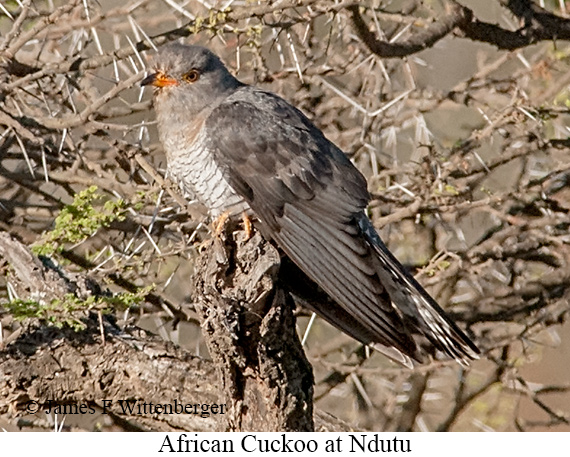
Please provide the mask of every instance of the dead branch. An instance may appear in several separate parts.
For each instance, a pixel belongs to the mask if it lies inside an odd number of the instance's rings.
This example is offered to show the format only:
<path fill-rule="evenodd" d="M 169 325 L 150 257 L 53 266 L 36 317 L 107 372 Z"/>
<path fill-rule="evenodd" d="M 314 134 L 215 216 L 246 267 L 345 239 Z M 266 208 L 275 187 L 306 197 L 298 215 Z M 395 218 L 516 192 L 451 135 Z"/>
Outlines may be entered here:
<path fill-rule="evenodd" d="M 0 338 L 19 355 L 13 372 L 24 374 L 30 333 L 43 342 L 37 354 L 65 348 L 58 356 L 75 373 L 83 363 L 99 376 L 95 363 L 114 369 L 103 360 L 86 357 L 99 351 L 127 372 L 134 369 L 106 352 L 107 345 L 132 358 L 128 341 L 148 340 L 134 326 L 147 324 L 165 339 L 207 352 L 197 324 L 202 320 L 209 331 L 208 340 L 227 389 L 214 400 L 232 405 L 232 413 L 214 426 L 242 428 L 259 415 L 239 381 L 265 399 L 292 410 L 271 416 L 274 426 L 309 428 L 310 420 L 296 409 L 306 403 L 308 376 L 293 376 L 305 366 L 285 363 L 300 350 L 295 342 L 286 358 L 277 341 L 270 341 L 270 328 L 293 330 L 280 290 L 284 285 L 310 309 L 328 297 L 313 295 L 285 261 L 277 267 L 283 281 L 244 318 L 237 305 L 251 303 L 236 291 L 233 272 L 251 262 L 236 253 L 252 252 L 240 238 L 227 239 L 228 246 L 213 251 L 230 260 L 231 269 L 221 268 L 217 259 L 197 258 L 196 249 L 208 235 L 204 214 L 194 202 L 186 202 L 169 183 L 163 153 L 157 139 L 149 97 L 135 83 L 146 68 L 146 49 L 180 38 L 212 48 L 239 78 L 277 93 L 305 112 L 337 144 L 346 151 L 367 177 L 373 197 L 370 214 L 389 246 L 490 357 L 461 372 L 455 365 L 440 361 L 409 372 L 394 366 L 300 310 L 296 311 L 305 351 L 314 369 L 316 407 L 370 430 L 420 429 L 471 430 L 484 426 L 504 430 L 565 426 L 569 408 L 563 395 L 538 395 L 536 385 L 556 393 L 561 371 L 536 370 L 531 382 L 524 370 L 536 367 L 541 353 L 557 356 L 557 347 L 567 345 L 570 286 L 568 241 L 570 188 L 567 133 L 570 111 L 565 105 L 570 72 L 567 56 L 567 9 L 562 2 L 547 2 L 544 10 L 532 1 L 497 0 L 490 24 L 478 20 L 476 0 L 448 1 L 446 10 L 429 3 L 412 1 L 379 7 L 376 1 L 291 0 L 253 4 L 220 2 L 161 2 L 130 0 L 111 7 L 91 1 L 42 6 L 27 0 L 6 3 L 8 13 L 0 23 L 0 229 L 17 236 L 26 247 L 35 242 L 79 191 L 96 184 L 104 200 L 127 201 L 128 214 L 79 244 L 65 243 L 59 259 L 66 268 L 43 264 L 23 255 L 11 266 L 0 260 Z M 90 333 L 75 338 L 52 328 L 48 338 L 40 327 L 19 328 L 5 308 L 17 296 L 39 300 L 67 293 L 70 283 L 76 298 L 136 291 L 155 283 L 139 307 L 105 320 L 84 312 Z M 509 413 L 485 411 L 485 406 L 506 398 L 531 402 L 548 419 L 536 420 L 521 409 Z M 196 263 L 215 272 L 219 282 L 203 281 L 201 303 L 189 294 Z M 105 417 L 126 428 L 166 429 L 173 424 L 144 422 L 114 410 Z M 419 53 L 412 59 L 381 59 L 370 52 L 370 45 L 383 53 Z M 261 291 L 275 281 L 275 272 L 260 266 Z M 291 389 L 275 380 L 274 370 L 290 370 Z M 163 381 L 149 356 L 138 364 Z M 553 41 L 521 52 L 502 52 L 546 40 Z M 265 266 L 272 264 L 269 248 L 259 244 Z M 528 388 L 511 388 L 510 379 L 526 380 Z M 141 396 L 160 390 L 152 385 L 138 387 Z M 15 281 L 18 263 L 26 280 Z M 45 377 L 46 389 L 60 379 Z M 249 368 L 243 376 L 234 373 L 241 365 Z M 217 334 L 229 354 L 216 346 Z M 493 414 L 504 414 L 503 422 L 493 421 Z M 315 428 L 323 427 L 315 412 Z M 506 348 L 509 360 L 500 359 Z M 42 425 L 36 414 L 33 425 Z"/>
<path fill-rule="evenodd" d="M 314 427 L 312 415 L 313 379 L 311 367 L 305 356 L 296 333 L 293 312 L 295 305 L 290 295 L 277 285 L 280 272 L 280 253 L 258 233 L 244 243 L 244 233 L 238 232 L 234 236 L 237 240 L 222 244 L 218 238 L 214 238 L 211 255 L 202 255 L 197 261 L 195 278 L 197 299 L 203 332 L 211 354 L 220 374 L 221 390 L 228 406 L 227 429 L 235 431 L 257 430 L 262 431 L 312 431 Z"/>
<path fill-rule="evenodd" d="M 279 266 L 279 254 L 257 234 L 246 243 L 238 242 L 226 250 L 219 245 L 202 254 L 196 281 L 204 296 L 199 300 L 204 328 L 215 363 L 189 354 L 172 344 L 134 327 L 119 328 L 112 320 L 104 319 L 102 328 L 95 313 L 89 313 L 82 319 L 87 328 L 79 332 L 66 327 L 59 329 L 33 321 L 23 326 L 0 350 L 0 413 L 15 417 L 39 410 L 73 410 L 74 405 L 86 405 L 98 413 L 106 413 L 127 429 L 212 431 L 221 430 L 313 430 L 312 373 L 297 339 L 291 304 L 283 291 L 273 289 Z M 70 292 L 83 297 L 102 292 L 92 280 L 43 264 L 16 240 L 5 233 L 0 233 L 0 257 L 11 264 L 14 272 L 13 287 L 21 297 L 40 297 L 43 302 Z M 151 402 L 156 405 L 187 405 L 192 413 L 162 414 L 141 413 L 138 406 Z M 348 430 L 343 424 L 321 413 L 316 413 L 316 429 L 327 430 Z M 218 262 L 220 253 L 235 262 L 236 276 L 231 278 Z M 211 405 L 202 412 L 202 405 Z M 131 410 L 127 404 L 138 407 Z"/>
<path fill-rule="evenodd" d="M 425 26 L 423 30 L 416 32 L 408 39 L 396 42 L 378 39 L 375 34 L 371 32 L 361 14 L 358 5 L 346 7 L 351 13 L 355 29 L 361 39 L 370 51 L 380 57 L 387 58 L 404 57 L 421 51 L 434 45 L 453 31 L 457 29 L 459 35 L 470 40 L 488 43 L 504 50 L 515 50 L 541 41 L 562 40 L 570 40 L 570 20 L 552 14 L 530 1 L 505 1 L 501 2 L 515 14 L 524 20 L 525 24 L 522 28 L 516 31 L 511 31 L 494 24 L 487 23 L 476 18 L 472 10 L 454 1 L 446 2 L 447 12 L 431 24 Z"/>

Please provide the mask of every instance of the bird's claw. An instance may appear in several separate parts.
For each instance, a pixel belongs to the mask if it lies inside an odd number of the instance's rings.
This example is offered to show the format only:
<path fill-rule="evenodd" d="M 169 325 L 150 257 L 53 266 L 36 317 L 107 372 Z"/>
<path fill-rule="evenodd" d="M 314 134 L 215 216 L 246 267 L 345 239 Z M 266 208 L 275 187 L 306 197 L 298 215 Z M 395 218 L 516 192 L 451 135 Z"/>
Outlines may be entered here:
<path fill-rule="evenodd" d="M 225 230 L 225 228 L 229 219 L 230 213 L 229 211 L 226 211 L 221 214 L 214 220 L 213 225 L 214 237 L 219 238 L 221 238 Z"/>
<path fill-rule="evenodd" d="M 245 233 L 245 237 L 244 242 L 246 242 L 250 240 L 253 234 L 253 229 L 251 220 L 246 212 L 242 212 L 242 218 L 243 226 Z"/>

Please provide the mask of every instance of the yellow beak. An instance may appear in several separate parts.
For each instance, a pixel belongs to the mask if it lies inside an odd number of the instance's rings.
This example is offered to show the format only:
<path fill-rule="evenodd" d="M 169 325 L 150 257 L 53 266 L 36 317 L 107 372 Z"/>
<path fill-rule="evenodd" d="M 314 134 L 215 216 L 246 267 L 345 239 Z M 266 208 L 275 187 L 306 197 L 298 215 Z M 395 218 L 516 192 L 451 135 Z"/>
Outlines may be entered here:
<path fill-rule="evenodd" d="M 141 86 L 152 85 L 156 87 L 162 87 L 169 86 L 178 85 L 178 81 L 176 79 L 172 78 L 161 72 L 156 72 L 149 75 L 142 80 L 140 84 Z"/>

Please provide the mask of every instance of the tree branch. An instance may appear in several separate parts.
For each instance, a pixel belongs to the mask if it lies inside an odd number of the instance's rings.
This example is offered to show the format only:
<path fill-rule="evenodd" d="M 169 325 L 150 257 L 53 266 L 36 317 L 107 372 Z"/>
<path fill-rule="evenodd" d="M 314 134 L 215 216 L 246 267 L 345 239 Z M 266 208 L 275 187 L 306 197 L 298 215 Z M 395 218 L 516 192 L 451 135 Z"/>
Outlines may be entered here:
<path fill-rule="evenodd" d="M 227 424 L 226 429 L 234 431 L 256 430 L 261 431 L 312 431 L 314 427 L 312 418 L 313 386 L 312 368 L 306 358 L 296 333 L 293 312 L 295 305 L 290 295 L 277 285 L 280 272 L 280 255 L 276 248 L 262 238 L 259 232 L 246 241 L 244 232 L 235 232 L 234 236 L 222 243 L 215 237 L 211 245 L 197 261 L 195 277 L 197 304 L 204 334 L 210 352 L 220 373 L 221 392 L 228 406 Z"/>
<path fill-rule="evenodd" d="M 442 38 L 449 34 L 453 29 L 462 23 L 470 20 L 472 16 L 472 12 L 468 9 L 464 8 L 457 4 L 453 4 L 450 9 L 449 13 L 440 18 L 428 26 L 422 31 L 417 33 L 407 41 L 394 43 L 382 40 L 378 40 L 374 34 L 370 31 L 359 11 L 359 6 L 350 6 L 347 8 L 352 14 L 352 18 L 355 29 L 361 39 L 371 52 L 381 57 L 388 58 L 402 57 L 419 52 L 432 46 Z"/>
<path fill-rule="evenodd" d="M 351 12 L 355 29 L 360 38 L 372 53 L 384 58 L 402 57 L 419 52 L 432 46 L 455 30 L 464 38 L 491 44 L 502 50 L 515 50 L 542 41 L 561 39 L 565 40 L 570 39 L 570 21 L 550 13 L 529 1 L 517 0 L 510 0 L 504 5 L 516 15 L 525 20 L 525 26 L 517 31 L 509 31 L 497 25 L 484 22 L 477 19 L 472 10 L 454 1 L 450 1 L 447 5 L 448 12 L 434 22 L 404 41 L 400 41 L 396 43 L 378 39 L 369 29 L 359 10 L 359 6 L 348 6 L 347 10 Z"/>
<path fill-rule="evenodd" d="M 313 388 L 312 371 L 296 335 L 292 299 L 284 290 L 275 287 L 279 271 L 280 257 L 276 249 L 258 234 L 245 242 L 240 231 L 236 241 L 228 240 L 225 246 L 215 237 L 210 249 L 205 250 L 198 260 L 195 279 L 199 296 L 198 305 L 207 342 L 215 364 L 186 353 L 172 344 L 161 341 L 141 330 L 131 327 L 121 330 L 111 321 L 104 318 L 102 327 L 93 312 L 81 319 L 87 328 L 79 333 L 67 327 L 60 330 L 33 322 L 24 326 L 17 337 L 0 352 L 0 414 L 22 415 L 32 400 L 42 409 L 62 405 L 86 404 L 127 421 L 134 421 L 144 429 L 211 431 L 221 430 L 308 431 L 314 429 L 312 400 Z M 103 293 L 91 279 L 65 272 L 49 263 L 43 264 L 15 239 L 5 233 L 0 233 L 0 257 L 8 261 L 13 269 L 12 287 L 20 297 L 39 297 L 46 302 L 72 292 L 82 298 Z M 210 410 L 219 412 L 205 417 L 200 411 L 196 414 L 136 414 L 124 409 L 126 400 L 138 404 L 147 403 L 173 405 L 210 405 Z M 319 418 L 317 426 L 333 430 L 339 424 Z"/>

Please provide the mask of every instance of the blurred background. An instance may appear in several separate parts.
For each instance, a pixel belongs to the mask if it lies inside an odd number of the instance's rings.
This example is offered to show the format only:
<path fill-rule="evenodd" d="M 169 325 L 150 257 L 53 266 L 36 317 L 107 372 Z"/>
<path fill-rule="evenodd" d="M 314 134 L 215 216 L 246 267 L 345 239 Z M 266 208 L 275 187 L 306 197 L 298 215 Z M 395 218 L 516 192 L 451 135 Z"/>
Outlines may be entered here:
<path fill-rule="evenodd" d="M 125 322 L 133 322 L 203 357 L 209 357 L 195 318 L 189 280 L 197 247 L 210 236 L 209 223 L 199 203 L 181 206 L 163 180 L 166 164 L 157 136 L 150 90 L 139 87 L 155 47 L 172 40 L 205 45 L 216 52 L 240 80 L 275 92 L 302 110 L 354 161 L 367 178 L 373 198 L 369 212 L 389 248 L 480 346 L 484 355 L 469 368 L 438 361 L 412 371 L 398 367 L 377 353 L 368 354 L 358 343 L 299 308 L 298 331 L 315 372 L 316 407 L 362 430 L 570 431 L 570 326 L 567 322 L 570 292 L 570 156 L 568 152 L 570 49 L 567 41 L 543 41 L 511 51 L 465 38 L 456 29 L 424 51 L 397 58 L 381 58 L 364 45 L 347 8 L 359 3 L 361 17 L 378 39 L 403 44 L 442 20 L 449 11 L 448 1 L 270 1 L 162 0 L 0 1 L 0 230 L 15 234 L 25 245 L 53 246 L 49 253 L 69 270 L 89 274 L 114 292 L 154 285 L 153 292 L 183 312 L 187 319 L 177 323 L 166 310 L 145 300 L 116 315 Z M 102 211 L 104 201 L 114 202 L 115 215 L 78 240 L 54 230 L 56 217 L 77 193 L 94 185 L 101 197 L 92 204 Z M 515 32 L 523 24 L 497 0 L 462 0 L 478 19 Z M 20 326 L 7 304 L 11 302 L 9 265 L 0 259 L 0 314 L 4 341 Z M 65 423 L 84 430 L 121 428 L 102 414 L 94 418 L 69 417 Z M 568 18 L 565 1 L 535 2 L 561 18 Z M 24 429 L 37 429 L 46 423 L 40 412 Z M 4 414 L 0 426 L 17 431 L 16 421 Z"/>

